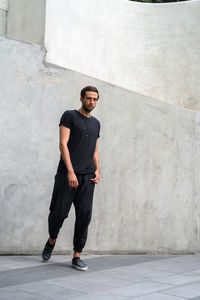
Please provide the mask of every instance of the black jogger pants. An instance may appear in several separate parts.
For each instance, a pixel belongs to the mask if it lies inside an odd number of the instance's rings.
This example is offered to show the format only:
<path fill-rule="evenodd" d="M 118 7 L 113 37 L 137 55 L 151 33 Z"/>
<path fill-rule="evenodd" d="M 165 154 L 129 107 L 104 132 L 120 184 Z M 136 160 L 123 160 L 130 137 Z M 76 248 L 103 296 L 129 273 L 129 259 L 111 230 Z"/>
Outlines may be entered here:
<path fill-rule="evenodd" d="M 50 213 L 48 218 L 49 230 L 49 234 L 51 239 L 56 239 L 61 228 L 65 218 L 67 218 L 72 204 L 73 202 L 75 209 L 75 214 L 76 218 L 75 222 L 74 237 L 73 241 L 74 245 L 74 252 L 81 252 L 85 245 L 87 238 L 88 226 L 91 220 L 92 212 L 92 208 L 94 189 L 95 184 L 89 179 L 96 177 L 93 174 L 76 174 L 79 184 L 78 188 L 76 189 L 69 187 L 68 182 L 67 173 L 57 173 L 55 177 L 55 181 L 54 186 L 50 208 Z"/>

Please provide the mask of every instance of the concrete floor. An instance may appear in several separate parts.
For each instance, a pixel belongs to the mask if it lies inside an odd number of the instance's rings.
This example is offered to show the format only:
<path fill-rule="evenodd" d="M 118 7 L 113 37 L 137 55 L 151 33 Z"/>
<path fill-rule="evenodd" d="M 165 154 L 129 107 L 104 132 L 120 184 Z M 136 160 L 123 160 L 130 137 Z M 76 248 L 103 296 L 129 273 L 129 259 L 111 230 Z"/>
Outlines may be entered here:
<path fill-rule="evenodd" d="M 62 255 L 54 255 L 49 263 L 43 263 L 40 256 L 0 256 L 0 299 L 7 300 L 13 299 L 18 300 L 61 299 L 84 300 L 123 300 L 127 299 L 162 300 L 200 299 L 200 254 L 192 255 L 170 256 L 134 255 L 111 255 L 81 256 L 89 266 L 89 270 L 85 272 L 78 271 L 71 268 L 71 257 Z"/>

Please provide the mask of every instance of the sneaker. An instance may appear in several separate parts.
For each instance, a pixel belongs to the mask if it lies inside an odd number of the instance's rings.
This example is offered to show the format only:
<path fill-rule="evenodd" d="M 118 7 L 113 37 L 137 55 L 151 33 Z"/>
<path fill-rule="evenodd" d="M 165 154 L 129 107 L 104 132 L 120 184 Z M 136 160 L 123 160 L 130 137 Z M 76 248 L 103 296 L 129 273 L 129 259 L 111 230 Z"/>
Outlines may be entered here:
<path fill-rule="evenodd" d="M 84 263 L 80 258 L 81 257 L 76 257 L 72 259 L 72 267 L 76 269 L 81 271 L 85 271 L 89 269 L 88 268 L 87 264 Z"/>
<path fill-rule="evenodd" d="M 54 248 L 55 244 L 54 245 L 50 245 L 49 242 L 50 241 L 47 241 L 43 250 L 42 255 L 43 261 L 46 262 L 50 259 L 52 252 Z"/>

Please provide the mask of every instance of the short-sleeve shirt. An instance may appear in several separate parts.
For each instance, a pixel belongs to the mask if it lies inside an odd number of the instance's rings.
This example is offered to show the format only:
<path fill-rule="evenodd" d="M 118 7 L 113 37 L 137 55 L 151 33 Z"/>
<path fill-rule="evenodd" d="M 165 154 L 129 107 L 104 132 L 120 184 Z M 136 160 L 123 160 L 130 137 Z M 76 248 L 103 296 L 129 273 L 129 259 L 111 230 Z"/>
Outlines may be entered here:
<path fill-rule="evenodd" d="M 60 121 L 59 126 L 63 125 L 70 129 L 70 135 L 68 143 L 68 147 L 70 155 L 71 162 L 75 173 L 80 174 L 85 174 L 94 172 L 96 168 L 93 161 L 94 153 L 96 145 L 96 142 L 100 135 L 100 122 L 96 118 L 92 116 L 89 119 L 76 110 L 68 110 L 63 113 Z M 57 172 L 67 173 L 67 168 L 61 155 L 60 160 L 58 167 Z"/>

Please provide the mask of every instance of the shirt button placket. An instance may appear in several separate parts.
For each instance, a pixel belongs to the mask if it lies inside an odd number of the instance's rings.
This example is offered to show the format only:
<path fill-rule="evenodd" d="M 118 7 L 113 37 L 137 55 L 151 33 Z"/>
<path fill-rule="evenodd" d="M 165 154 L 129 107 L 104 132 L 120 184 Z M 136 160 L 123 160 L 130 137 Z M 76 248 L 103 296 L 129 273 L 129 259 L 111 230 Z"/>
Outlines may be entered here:
<path fill-rule="evenodd" d="M 86 136 L 87 138 L 88 136 L 88 127 L 86 122 L 85 121 L 85 125 L 87 129 Z"/>

